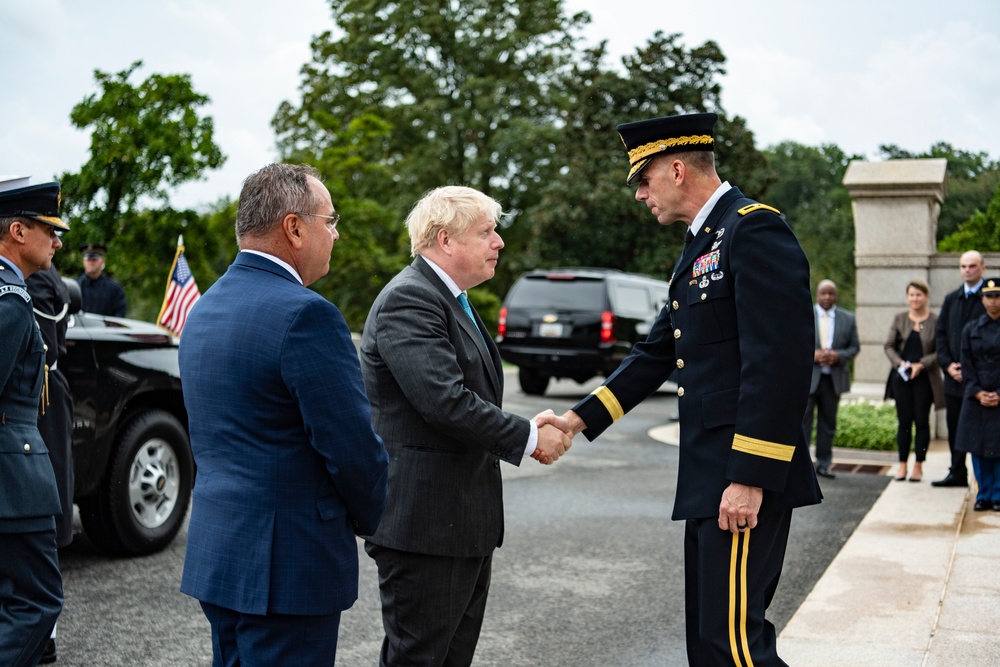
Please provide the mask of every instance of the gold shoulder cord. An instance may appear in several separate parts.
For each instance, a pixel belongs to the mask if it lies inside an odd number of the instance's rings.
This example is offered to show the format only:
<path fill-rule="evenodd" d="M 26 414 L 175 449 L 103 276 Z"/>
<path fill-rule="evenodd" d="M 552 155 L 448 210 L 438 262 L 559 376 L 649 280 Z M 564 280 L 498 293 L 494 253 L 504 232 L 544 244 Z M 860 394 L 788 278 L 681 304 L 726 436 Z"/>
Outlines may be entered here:
<path fill-rule="evenodd" d="M 43 417 L 46 413 L 46 406 L 50 405 L 49 394 L 49 366 L 46 362 L 44 365 L 44 381 L 43 388 L 40 399 L 40 413 Z M 43 343 L 44 350 L 47 354 L 48 347 L 47 345 Z M 40 328 L 36 319 L 36 327 Z"/>

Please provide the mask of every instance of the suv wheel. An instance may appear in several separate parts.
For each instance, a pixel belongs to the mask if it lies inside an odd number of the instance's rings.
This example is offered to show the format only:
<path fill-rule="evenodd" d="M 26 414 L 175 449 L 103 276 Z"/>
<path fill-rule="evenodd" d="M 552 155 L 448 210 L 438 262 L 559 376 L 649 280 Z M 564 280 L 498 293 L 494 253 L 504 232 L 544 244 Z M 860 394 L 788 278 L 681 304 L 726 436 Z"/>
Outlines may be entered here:
<path fill-rule="evenodd" d="M 518 377 L 521 388 L 527 395 L 543 395 L 550 380 L 550 376 L 522 367 L 519 368 Z"/>
<path fill-rule="evenodd" d="M 193 464 L 189 440 L 184 428 L 174 416 L 163 410 L 148 410 L 139 413 L 123 428 L 108 470 L 96 494 L 81 503 L 81 521 L 89 539 L 102 551 L 120 555 L 143 555 L 161 550 L 171 542 L 182 525 L 190 500 L 193 477 Z"/>

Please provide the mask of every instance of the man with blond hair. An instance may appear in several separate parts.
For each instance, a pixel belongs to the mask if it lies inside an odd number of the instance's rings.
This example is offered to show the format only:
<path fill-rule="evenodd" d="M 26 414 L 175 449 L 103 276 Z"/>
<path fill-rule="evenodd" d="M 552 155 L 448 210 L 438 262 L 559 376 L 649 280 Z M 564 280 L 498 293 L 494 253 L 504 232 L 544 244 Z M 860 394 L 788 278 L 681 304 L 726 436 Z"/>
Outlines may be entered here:
<path fill-rule="evenodd" d="M 484 615 L 490 581 L 493 550 L 502 544 L 504 520 L 500 461 L 517 466 L 527 455 L 549 464 L 569 448 L 569 438 L 553 425 L 537 426 L 534 421 L 502 411 L 503 375 L 499 354 L 485 326 L 469 302 L 465 291 L 493 278 L 503 242 L 495 227 L 502 211 L 499 202 L 469 187 L 447 186 L 430 191 L 413 208 L 406 221 L 415 260 L 384 287 L 370 310 L 361 341 L 361 363 L 376 430 L 384 439 L 390 459 L 388 505 L 379 530 L 366 540 L 366 552 L 376 560 L 385 633 L 379 665 L 467 666 L 472 662 Z"/>

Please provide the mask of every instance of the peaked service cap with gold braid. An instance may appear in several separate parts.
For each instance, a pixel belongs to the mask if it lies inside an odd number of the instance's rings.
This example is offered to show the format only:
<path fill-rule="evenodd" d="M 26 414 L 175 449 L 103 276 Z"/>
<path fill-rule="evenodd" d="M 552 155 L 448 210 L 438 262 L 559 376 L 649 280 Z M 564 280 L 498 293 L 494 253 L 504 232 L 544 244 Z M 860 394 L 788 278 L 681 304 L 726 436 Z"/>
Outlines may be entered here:
<path fill-rule="evenodd" d="M 0 191 L 0 217 L 26 217 L 46 224 L 61 230 L 68 230 L 69 226 L 58 217 L 58 212 L 60 201 L 60 184 L 55 182 L 33 185 Z"/>
<path fill-rule="evenodd" d="M 662 153 L 696 151 L 714 151 L 713 129 L 718 117 L 716 113 L 697 113 L 663 117 L 621 124 L 616 127 L 627 150 L 631 167 L 627 179 L 627 185 L 635 185 L 639 175 L 655 155 Z"/>
<path fill-rule="evenodd" d="M 994 278 L 986 280 L 981 288 L 981 293 L 993 293 L 1000 292 L 1000 278 Z"/>

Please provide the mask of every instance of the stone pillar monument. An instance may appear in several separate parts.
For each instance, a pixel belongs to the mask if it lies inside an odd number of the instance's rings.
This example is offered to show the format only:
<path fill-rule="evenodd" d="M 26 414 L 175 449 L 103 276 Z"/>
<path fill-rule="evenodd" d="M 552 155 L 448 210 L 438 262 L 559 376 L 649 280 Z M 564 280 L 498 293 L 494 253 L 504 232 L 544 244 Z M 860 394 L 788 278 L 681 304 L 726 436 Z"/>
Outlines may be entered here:
<path fill-rule="evenodd" d="M 857 320 L 861 349 L 854 363 L 854 380 L 858 385 L 870 384 L 873 390 L 885 384 L 889 370 L 889 363 L 882 348 L 894 314 L 907 308 L 905 286 L 915 277 L 931 284 L 931 270 L 936 251 L 936 232 L 939 213 L 945 194 L 946 159 L 891 160 L 883 162 L 851 161 L 843 181 L 852 199 L 856 241 L 855 247 Z M 931 308 L 937 311 L 947 290 L 931 288 Z"/>

